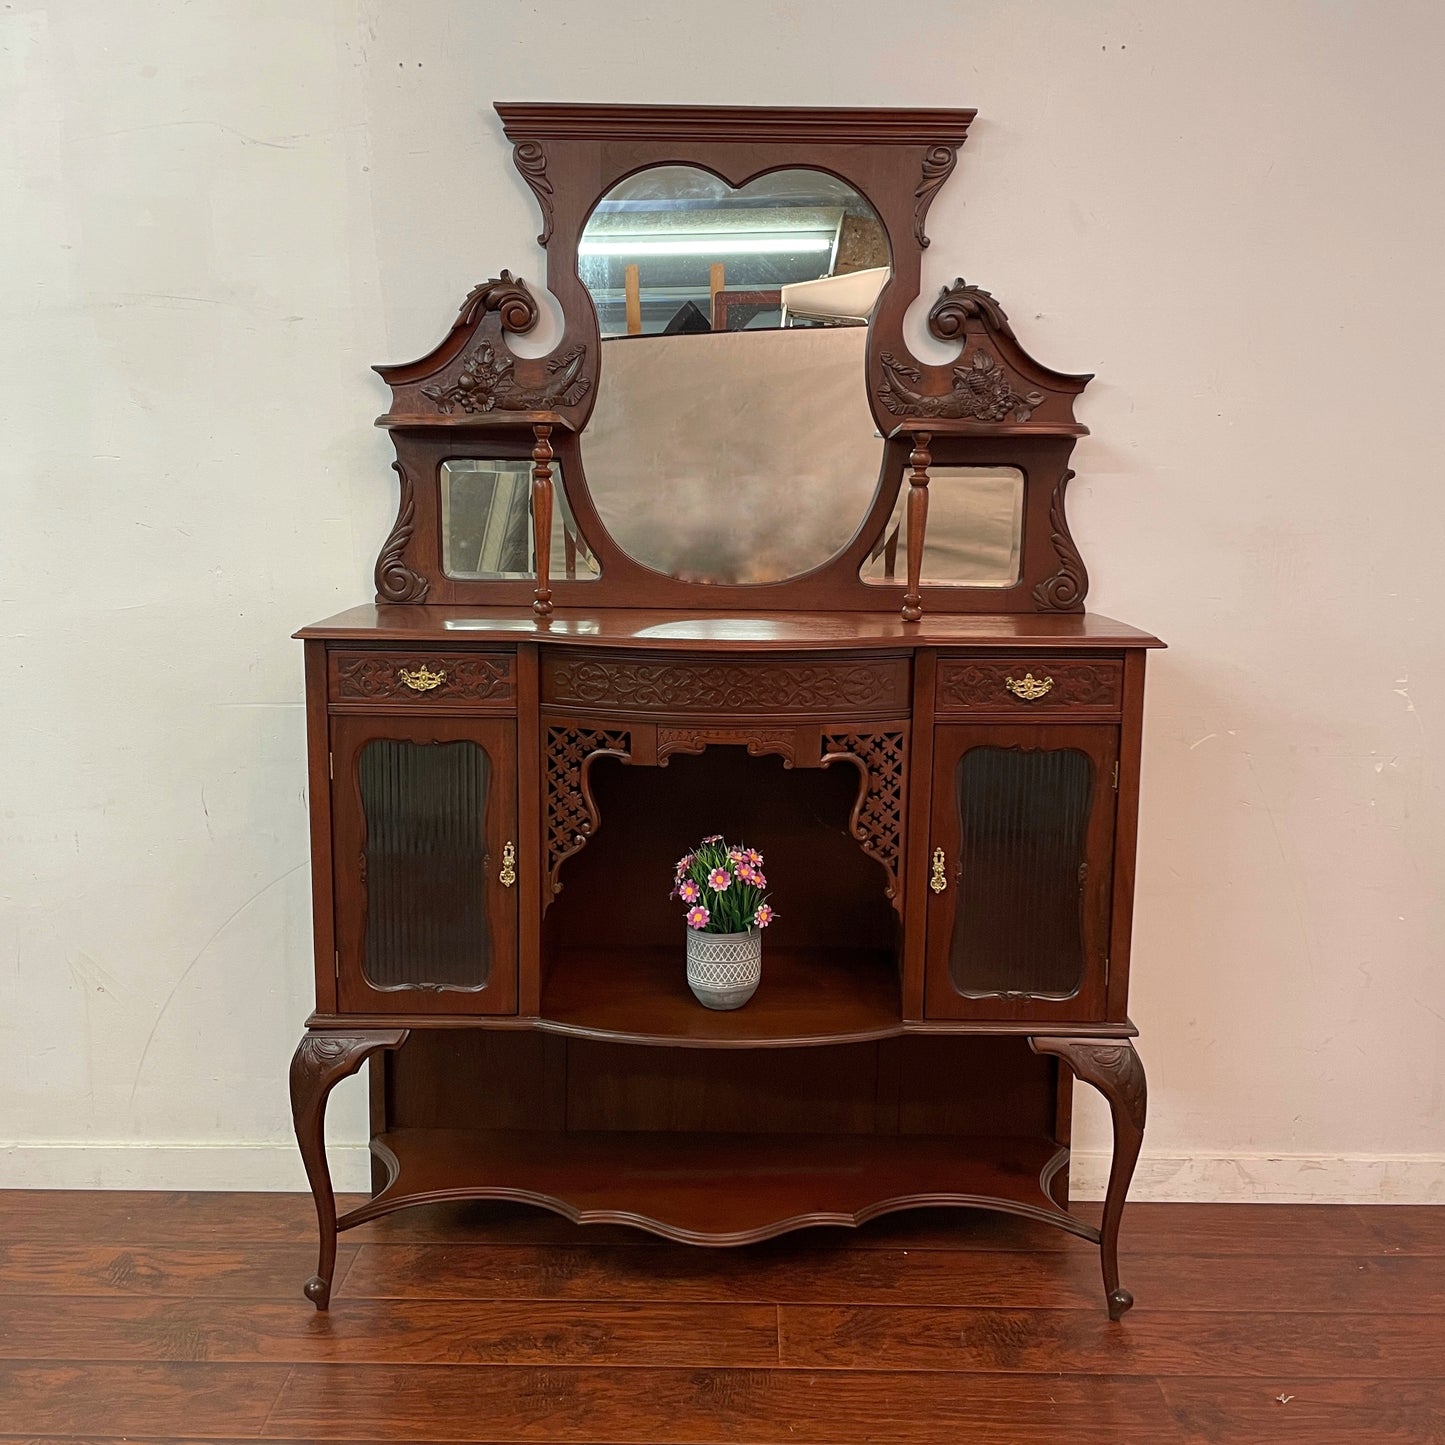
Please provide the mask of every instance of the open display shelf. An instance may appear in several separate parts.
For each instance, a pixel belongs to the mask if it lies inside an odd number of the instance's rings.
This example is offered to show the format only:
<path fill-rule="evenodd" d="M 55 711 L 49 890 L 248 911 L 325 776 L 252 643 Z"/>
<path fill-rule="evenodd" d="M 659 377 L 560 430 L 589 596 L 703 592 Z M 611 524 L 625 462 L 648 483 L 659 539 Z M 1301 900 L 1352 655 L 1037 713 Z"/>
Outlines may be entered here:
<path fill-rule="evenodd" d="M 1067 1160 L 1067 1152 L 1048 1139 L 814 1134 L 715 1134 L 692 1132 L 612 1132 L 481 1131 L 398 1129 L 375 1136 L 371 1147 L 389 1175 L 385 1189 L 339 1221 L 344 1229 L 411 1204 L 480 1199 L 508 1200 L 545 1207 L 578 1222 L 634 1225 L 679 1242 L 719 1246 L 749 1244 L 807 1225 L 856 1225 L 901 1208 L 944 1205 L 992 1207 L 1054 1224 L 1094 1241 L 1098 1231 L 1062 1210 L 1048 1192 L 1052 1177 Z"/>
<path fill-rule="evenodd" d="M 687 984 L 683 940 L 673 946 L 568 951 L 554 962 L 542 994 L 542 1018 L 553 1028 L 591 1037 L 695 1047 L 734 1047 L 845 1042 L 886 1037 L 901 1030 L 900 984 L 894 960 L 884 951 L 764 947 L 762 980 L 754 997 L 740 1009 L 714 1012 L 696 1001 Z"/>

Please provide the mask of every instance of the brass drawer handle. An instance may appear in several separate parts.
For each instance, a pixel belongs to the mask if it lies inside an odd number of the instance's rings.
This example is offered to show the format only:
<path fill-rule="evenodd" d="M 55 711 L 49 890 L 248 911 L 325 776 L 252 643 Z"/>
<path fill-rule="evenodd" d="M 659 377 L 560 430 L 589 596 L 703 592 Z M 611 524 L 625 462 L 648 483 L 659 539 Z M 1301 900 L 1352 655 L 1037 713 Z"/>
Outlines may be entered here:
<path fill-rule="evenodd" d="M 936 894 L 940 894 L 945 891 L 948 885 L 945 874 L 945 856 L 943 848 L 938 848 L 933 852 L 930 885 L 931 890 Z"/>
<path fill-rule="evenodd" d="M 418 693 L 431 691 L 441 686 L 446 680 L 446 670 L 432 671 L 424 665 L 414 671 L 400 669 L 399 676 L 402 683 L 408 688 Z"/>
<path fill-rule="evenodd" d="M 1029 671 L 1020 680 L 1009 676 L 1005 680 L 1006 689 L 1015 696 L 1025 701 L 1034 701 L 1046 695 L 1054 687 L 1054 680 L 1050 675 L 1038 680 Z"/>
<path fill-rule="evenodd" d="M 516 850 L 512 841 L 508 841 L 504 846 L 502 857 L 502 865 L 499 875 L 499 880 L 504 887 L 510 888 L 515 884 L 517 876 L 515 869 L 516 857 Z"/>

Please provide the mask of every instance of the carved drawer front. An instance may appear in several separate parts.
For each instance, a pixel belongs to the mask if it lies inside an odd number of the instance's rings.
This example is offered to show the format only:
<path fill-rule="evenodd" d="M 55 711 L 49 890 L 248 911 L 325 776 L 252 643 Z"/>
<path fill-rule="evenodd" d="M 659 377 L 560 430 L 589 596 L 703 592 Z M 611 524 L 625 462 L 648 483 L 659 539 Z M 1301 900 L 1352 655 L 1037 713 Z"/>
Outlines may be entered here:
<path fill-rule="evenodd" d="M 328 663 L 328 689 L 331 706 L 395 703 L 423 709 L 440 706 L 508 712 L 516 709 L 515 654 L 501 651 L 452 652 L 355 650 L 330 652 Z"/>
<path fill-rule="evenodd" d="M 941 717 L 985 712 L 1018 715 L 1085 715 L 1090 717 L 1118 715 L 1122 705 L 1123 663 L 1117 659 L 951 656 L 944 654 L 938 660 L 934 706 Z"/>
<path fill-rule="evenodd" d="M 615 711 L 638 715 L 706 715 L 761 714 L 820 718 L 906 715 L 909 709 L 910 666 L 908 657 L 848 655 L 753 658 L 650 653 L 644 654 L 548 649 L 541 660 L 541 694 L 543 703 L 568 705 L 592 711 Z"/>

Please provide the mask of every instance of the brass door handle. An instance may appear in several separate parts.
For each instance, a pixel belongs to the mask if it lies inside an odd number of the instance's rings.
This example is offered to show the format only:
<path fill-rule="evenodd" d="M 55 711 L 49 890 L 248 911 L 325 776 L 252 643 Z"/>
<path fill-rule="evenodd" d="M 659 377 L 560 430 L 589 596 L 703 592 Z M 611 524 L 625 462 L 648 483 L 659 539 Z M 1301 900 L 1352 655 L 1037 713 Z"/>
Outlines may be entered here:
<path fill-rule="evenodd" d="M 515 870 L 516 852 L 513 842 L 509 841 L 504 846 L 499 880 L 504 887 L 510 888 L 515 884 L 517 875 Z"/>
<path fill-rule="evenodd" d="M 935 894 L 940 894 L 945 891 L 948 885 L 945 873 L 945 856 L 943 848 L 936 848 L 932 857 L 931 877 L 929 886 Z"/>
<path fill-rule="evenodd" d="M 1012 694 L 1024 701 L 1034 701 L 1046 695 L 1054 687 L 1054 680 L 1050 675 L 1037 680 L 1029 671 L 1020 680 L 1009 676 L 1005 680 L 1005 687 Z"/>
<path fill-rule="evenodd" d="M 441 686 L 446 680 L 446 670 L 432 671 L 424 665 L 413 671 L 402 668 L 399 672 L 400 681 L 413 692 L 428 692 Z"/>

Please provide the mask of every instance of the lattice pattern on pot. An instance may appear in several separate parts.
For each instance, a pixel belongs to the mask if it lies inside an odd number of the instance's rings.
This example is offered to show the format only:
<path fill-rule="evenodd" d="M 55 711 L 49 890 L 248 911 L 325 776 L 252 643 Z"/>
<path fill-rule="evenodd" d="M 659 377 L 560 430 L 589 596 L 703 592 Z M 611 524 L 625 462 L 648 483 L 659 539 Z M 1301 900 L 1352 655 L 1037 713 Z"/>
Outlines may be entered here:
<path fill-rule="evenodd" d="M 688 960 L 688 982 L 707 988 L 718 989 L 743 987 L 756 983 L 760 976 L 760 968 L 758 959 L 736 962 L 697 958 Z"/>

